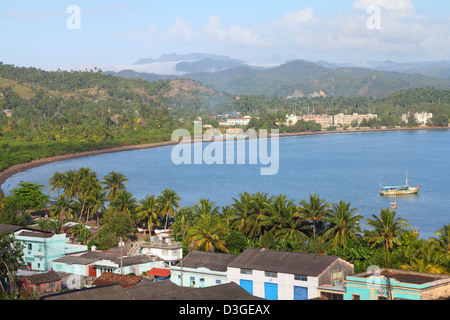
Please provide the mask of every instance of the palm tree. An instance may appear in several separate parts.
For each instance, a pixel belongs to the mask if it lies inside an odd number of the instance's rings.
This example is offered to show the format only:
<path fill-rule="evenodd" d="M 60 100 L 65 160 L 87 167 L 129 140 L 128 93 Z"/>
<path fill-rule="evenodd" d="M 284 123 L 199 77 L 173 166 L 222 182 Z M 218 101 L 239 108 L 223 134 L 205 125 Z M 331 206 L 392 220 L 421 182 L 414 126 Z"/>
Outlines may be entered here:
<path fill-rule="evenodd" d="M 72 218 L 73 205 L 74 203 L 72 200 L 67 198 L 63 195 L 61 195 L 61 196 L 57 198 L 55 202 L 52 206 L 50 212 L 51 216 L 54 217 L 59 217 L 61 220 L 61 232 L 64 232 L 63 227 L 65 218 Z"/>
<path fill-rule="evenodd" d="M 305 199 L 299 203 L 299 216 L 303 218 L 308 221 L 312 221 L 313 231 L 313 239 L 316 240 L 316 223 L 323 220 L 323 219 L 328 213 L 330 204 L 324 200 L 320 199 L 319 195 L 314 194 L 309 196 L 309 203 Z"/>
<path fill-rule="evenodd" d="M 168 220 L 169 216 L 173 216 L 175 213 L 175 211 L 179 209 L 179 203 L 178 203 L 181 199 L 174 190 L 170 189 L 165 189 L 160 196 L 157 197 L 157 201 L 159 209 L 159 212 L 166 218 L 165 225 L 165 229 L 167 229 L 168 225 Z"/>
<path fill-rule="evenodd" d="M 102 181 L 102 183 L 104 186 L 105 190 L 110 190 L 107 197 L 107 201 L 111 201 L 116 195 L 119 191 L 126 191 L 126 187 L 125 185 L 128 181 L 124 175 L 120 173 L 113 171 L 106 175 Z"/>
<path fill-rule="evenodd" d="M 232 228 L 241 232 L 245 235 L 247 235 L 249 228 L 249 217 L 251 214 L 251 195 L 247 192 L 239 194 L 240 199 L 233 198 L 234 204 L 233 202 L 232 207 L 233 213 L 230 219 L 230 225 Z"/>
<path fill-rule="evenodd" d="M 385 249 L 388 250 L 395 245 L 401 245 L 401 241 L 398 238 L 401 232 L 408 224 L 407 220 L 395 217 L 397 211 L 391 211 L 388 207 L 384 210 L 380 210 L 380 217 L 375 216 L 377 215 L 372 215 L 373 219 L 367 219 L 366 224 L 374 228 L 374 233 L 370 234 L 366 237 L 367 241 L 375 243 L 370 247 L 372 248 L 380 244 L 384 244 Z"/>
<path fill-rule="evenodd" d="M 300 231 L 305 228 L 302 220 L 298 216 L 296 207 L 293 200 L 287 203 L 281 210 L 279 208 L 277 211 L 277 222 L 275 231 L 274 229 L 274 234 L 276 241 L 280 241 L 286 243 L 291 242 L 295 244 L 299 244 L 304 243 L 308 238 L 304 232 Z"/>
<path fill-rule="evenodd" d="M 57 192 L 57 195 L 59 198 L 60 194 L 60 189 L 62 189 L 64 185 L 64 174 L 61 174 L 63 173 L 57 171 L 51 176 L 49 181 L 49 185 L 51 188 L 50 193 L 53 193 L 56 188 Z"/>
<path fill-rule="evenodd" d="M 358 239 L 358 233 L 362 231 L 359 226 L 359 220 L 363 219 L 363 216 L 357 215 L 358 209 L 354 208 L 350 208 L 351 203 L 347 203 L 341 200 L 338 204 L 333 204 L 331 209 L 329 213 L 327 214 L 326 219 L 332 226 L 326 231 L 324 235 L 324 239 L 332 239 L 331 245 L 334 249 L 338 246 L 345 247 L 350 239 Z"/>
<path fill-rule="evenodd" d="M 268 206 L 271 202 L 269 198 L 267 193 L 259 192 L 251 196 L 250 203 L 251 213 L 248 218 L 248 228 L 249 226 L 248 235 L 253 239 L 259 236 L 260 242 L 265 227 L 270 224 L 270 220 Z"/>
<path fill-rule="evenodd" d="M 437 246 L 441 247 L 446 252 L 450 253 L 450 224 L 446 225 L 445 225 L 434 234 L 435 237 L 430 238 L 430 241 Z"/>
<path fill-rule="evenodd" d="M 192 249 L 203 249 L 208 252 L 215 252 L 217 248 L 224 252 L 229 253 L 229 251 L 225 246 L 225 240 L 227 233 L 227 228 L 224 222 L 218 214 L 218 208 L 214 207 L 214 203 L 210 203 L 206 200 L 197 205 L 196 212 L 201 214 L 195 218 L 193 225 L 188 232 L 188 240 Z"/>
<path fill-rule="evenodd" d="M 79 176 L 78 176 L 76 171 L 72 170 L 69 170 L 63 174 L 63 183 L 62 181 L 64 191 L 64 195 L 70 199 L 72 199 L 77 196 L 79 187 Z"/>
<path fill-rule="evenodd" d="M 146 224 L 149 231 L 149 234 L 151 237 L 153 225 L 155 224 L 159 225 L 158 216 L 159 218 L 157 202 L 154 195 L 147 196 L 142 200 L 140 201 L 136 211 L 139 220 L 145 224 Z"/>
<path fill-rule="evenodd" d="M 213 215 L 217 216 L 220 214 L 219 207 L 215 206 L 215 202 L 211 202 L 207 199 L 200 199 L 199 203 L 194 205 L 194 209 L 193 207 L 194 212 L 197 216 L 208 215 Z"/>
<path fill-rule="evenodd" d="M 91 211 L 95 213 L 97 217 L 97 227 L 99 224 L 99 218 L 100 214 L 103 214 L 106 210 L 105 202 L 107 201 L 107 197 L 106 193 L 103 189 L 99 188 L 96 188 L 92 193 L 90 197 L 90 202 L 91 200 L 93 205 Z"/>
<path fill-rule="evenodd" d="M 130 192 L 120 190 L 120 191 L 117 192 L 115 197 L 114 197 L 110 203 L 110 209 L 118 213 L 131 216 L 129 217 L 131 218 L 134 214 L 135 210 L 137 206 L 137 201 Z"/>

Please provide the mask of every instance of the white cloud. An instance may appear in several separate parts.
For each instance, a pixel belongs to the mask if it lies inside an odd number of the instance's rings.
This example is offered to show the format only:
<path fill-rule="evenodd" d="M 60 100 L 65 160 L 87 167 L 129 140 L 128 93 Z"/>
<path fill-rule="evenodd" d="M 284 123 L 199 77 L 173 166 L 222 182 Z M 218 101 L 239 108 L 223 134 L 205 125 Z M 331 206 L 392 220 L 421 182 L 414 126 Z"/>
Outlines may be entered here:
<path fill-rule="evenodd" d="M 219 16 L 215 15 L 211 15 L 208 20 L 208 24 L 203 28 L 202 32 L 203 38 L 210 42 L 224 42 L 228 44 L 239 46 L 261 46 L 265 44 L 264 40 L 259 36 L 255 34 L 251 30 L 238 25 L 230 25 L 226 27 L 223 27 Z"/>
<path fill-rule="evenodd" d="M 166 34 L 169 39 L 174 40 L 182 40 L 187 41 L 189 42 L 194 40 L 196 36 L 196 32 L 195 31 L 190 29 L 190 25 L 185 21 L 178 17 L 175 20 L 173 25 L 167 30 Z"/>
<path fill-rule="evenodd" d="M 285 22 L 294 23 L 296 24 L 308 22 L 312 20 L 314 16 L 314 12 L 312 8 L 310 7 L 305 8 L 307 9 L 296 11 L 290 12 L 283 16 L 282 18 Z"/>

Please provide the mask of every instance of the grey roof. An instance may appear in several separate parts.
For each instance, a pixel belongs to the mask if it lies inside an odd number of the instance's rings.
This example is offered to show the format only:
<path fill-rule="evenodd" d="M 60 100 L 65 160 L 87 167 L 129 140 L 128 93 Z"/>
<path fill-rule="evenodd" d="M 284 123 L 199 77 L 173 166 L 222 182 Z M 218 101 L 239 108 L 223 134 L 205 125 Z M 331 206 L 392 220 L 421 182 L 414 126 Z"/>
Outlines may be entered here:
<path fill-rule="evenodd" d="M 192 268 L 194 269 L 202 267 L 207 268 L 212 271 L 227 272 L 227 265 L 237 257 L 236 255 L 227 254 L 223 253 L 216 253 L 197 251 L 192 251 L 183 259 L 182 264 L 183 268 Z M 176 265 L 181 267 L 181 262 Z"/>
<path fill-rule="evenodd" d="M 49 238 L 53 237 L 53 234 L 48 232 L 40 231 L 31 231 L 23 230 L 19 233 L 16 235 L 24 237 L 41 238 Z"/>
<path fill-rule="evenodd" d="M 307 253 L 301 253 L 280 251 L 252 248 L 248 248 L 227 265 L 228 267 L 241 268 L 245 268 L 255 270 L 269 271 L 292 274 L 299 274 L 309 276 L 318 276 L 340 257 L 327 255 L 319 255 Z"/>
<path fill-rule="evenodd" d="M 10 233 L 14 233 L 16 231 L 24 228 L 25 227 L 11 225 L 5 224 L 0 224 L 0 233 L 5 235 Z"/>
<path fill-rule="evenodd" d="M 263 300 L 252 295 L 242 288 L 237 284 L 233 282 L 225 284 L 202 288 L 181 287 L 168 280 L 155 282 L 135 286 L 125 289 L 135 300 L 223 300 L 227 301 L 232 300 Z"/>
<path fill-rule="evenodd" d="M 27 279 L 28 279 L 31 284 L 35 284 L 48 283 L 58 281 L 62 279 L 62 277 L 57 273 L 53 271 L 43 273 L 26 276 L 23 277 Z"/>
<path fill-rule="evenodd" d="M 160 261 L 162 260 L 158 257 L 154 255 L 137 255 L 135 256 L 123 257 L 122 262 L 123 267 L 127 266 L 141 264 L 142 264 L 150 262 Z M 120 262 L 121 258 L 119 257 L 114 260 L 114 262 L 120 264 Z"/>
<path fill-rule="evenodd" d="M 63 293 L 48 295 L 42 297 L 41 300 L 60 300 L 69 301 L 76 300 L 80 301 L 97 300 L 134 300 L 118 283 L 113 285 L 102 286 L 96 287 L 83 289 L 70 291 Z"/>
<path fill-rule="evenodd" d="M 53 262 L 62 263 L 72 264 L 87 265 L 92 263 L 98 260 L 99 259 L 93 259 L 85 258 L 82 256 L 76 256 L 66 255 L 66 256 L 53 260 Z"/>

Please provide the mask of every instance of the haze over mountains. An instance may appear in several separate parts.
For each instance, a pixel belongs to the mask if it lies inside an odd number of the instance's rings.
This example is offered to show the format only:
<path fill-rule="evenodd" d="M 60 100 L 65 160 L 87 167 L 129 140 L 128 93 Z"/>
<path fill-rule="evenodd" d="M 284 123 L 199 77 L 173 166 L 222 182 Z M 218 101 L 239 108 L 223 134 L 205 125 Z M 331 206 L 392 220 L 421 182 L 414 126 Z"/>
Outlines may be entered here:
<path fill-rule="evenodd" d="M 412 62 L 404 63 L 389 61 L 370 61 L 362 63 L 330 63 L 325 61 L 311 62 L 303 60 L 294 60 L 278 65 L 269 67 L 261 66 L 221 55 L 197 53 L 182 55 L 174 53 L 162 55 L 159 59 L 143 58 L 135 62 L 125 70 L 107 73 L 126 78 L 140 78 L 151 81 L 181 78 L 192 79 L 203 83 L 219 91 L 224 91 L 232 94 L 295 97 L 326 95 L 342 96 L 346 97 L 355 96 L 363 96 L 384 97 L 389 95 L 393 92 L 410 88 L 433 87 L 440 89 L 450 89 L 450 61 L 426 62 Z"/>

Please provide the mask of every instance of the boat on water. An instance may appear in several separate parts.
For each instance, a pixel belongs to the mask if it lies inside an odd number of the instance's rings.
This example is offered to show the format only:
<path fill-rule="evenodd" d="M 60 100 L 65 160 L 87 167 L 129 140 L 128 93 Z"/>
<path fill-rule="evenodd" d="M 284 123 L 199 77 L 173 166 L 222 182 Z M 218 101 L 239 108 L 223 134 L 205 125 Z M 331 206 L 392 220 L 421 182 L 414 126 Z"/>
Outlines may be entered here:
<path fill-rule="evenodd" d="M 417 194 L 420 188 L 420 186 L 412 187 L 408 185 L 408 178 L 406 178 L 406 183 L 405 185 L 393 186 L 381 186 L 380 194 L 384 196 L 389 196 L 408 195 Z M 395 208 L 397 204 L 395 202 Z"/>

